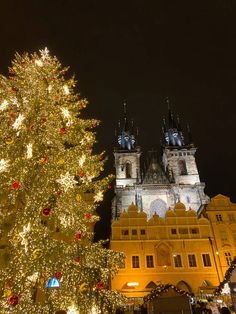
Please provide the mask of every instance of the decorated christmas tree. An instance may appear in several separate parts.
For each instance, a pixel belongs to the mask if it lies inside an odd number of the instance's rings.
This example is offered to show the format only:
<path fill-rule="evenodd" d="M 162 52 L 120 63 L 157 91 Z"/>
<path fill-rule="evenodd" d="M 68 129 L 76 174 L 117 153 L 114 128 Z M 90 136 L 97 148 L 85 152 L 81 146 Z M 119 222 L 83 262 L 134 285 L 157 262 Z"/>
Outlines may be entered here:
<path fill-rule="evenodd" d="M 9 77 L 0 77 L 0 224 L 1 235 L 0 244 L 0 312 L 28 314 L 45 313 L 112 313 L 116 305 L 122 302 L 122 297 L 117 292 L 109 290 L 109 281 L 123 260 L 122 254 L 105 249 L 101 243 L 92 243 L 94 225 L 98 219 L 95 210 L 98 203 L 102 201 L 104 192 L 109 186 L 111 177 L 100 178 L 104 163 L 104 154 L 93 154 L 93 146 L 96 140 L 94 129 L 98 124 L 97 120 L 81 119 L 81 110 L 88 104 L 75 90 L 75 78 L 66 79 L 68 68 L 62 68 L 60 62 L 45 49 L 39 53 L 16 55 L 9 72 Z"/>

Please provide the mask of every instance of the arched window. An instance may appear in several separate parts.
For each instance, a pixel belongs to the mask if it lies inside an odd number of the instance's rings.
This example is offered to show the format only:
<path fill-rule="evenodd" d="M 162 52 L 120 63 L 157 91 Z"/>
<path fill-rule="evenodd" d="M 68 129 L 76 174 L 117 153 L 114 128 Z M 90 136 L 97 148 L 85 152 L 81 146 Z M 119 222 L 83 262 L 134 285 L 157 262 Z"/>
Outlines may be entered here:
<path fill-rule="evenodd" d="M 127 162 L 125 166 L 126 179 L 127 178 L 131 178 L 132 176 L 132 166 L 130 162 Z"/>
<path fill-rule="evenodd" d="M 157 265 L 160 266 L 171 266 L 171 260 L 169 247 L 166 244 L 162 243 L 157 248 L 157 252 L 156 250 L 157 256 Z"/>
<path fill-rule="evenodd" d="M 192 290 L 190 286 L 187 282 L 183 281 L 179 281 L 177 285 L 176 286 L 178 289 L 183 290 L 187 292 L 190 292 L 191 294 Z"/>
<path fill-rule="evenodd" d="M 178 161 L 179 173 L 181 175 L 187 175 L 187 171 L 186 164 L 185 160 L 182 159 Z"/>
<path fill-rule="evenodd" d="M 157 200 L 152 201 L 150 205 L 150 211 L 148 217 L 149 220 L 153 215 L 155 213 L 157 213 L 161 218 L 165 218 L 165 216 L 167 209 L 167 205 L 164 201 L 160 199 L 155 199 Z"/>

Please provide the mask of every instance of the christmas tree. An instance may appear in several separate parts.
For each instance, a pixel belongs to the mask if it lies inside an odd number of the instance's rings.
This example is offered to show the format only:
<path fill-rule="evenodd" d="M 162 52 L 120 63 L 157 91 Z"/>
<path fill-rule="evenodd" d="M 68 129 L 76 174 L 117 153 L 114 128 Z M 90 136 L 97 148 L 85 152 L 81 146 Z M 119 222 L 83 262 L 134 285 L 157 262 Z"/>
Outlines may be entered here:
<path fill-rule="evenodd" d="M 104 248 L 102 243 L 92 243 L 94 225 L 98 219 L 95 210 L 98 203 L 102 201 L 104 192 L 109 186 L 111 177 L 100 178 L 104 163 L 104 153 L 93 155 L 93 145 L 96 139 L 94 129 L 98 124 L 97 120 L 81 118 L 81 110 L 88 104 L 75 90 L 75 78 L 66 79 L 67 68 L 63 68 L 57 58 L 50 55 L 46 49 L 34 54 L 17 54 L 9 71 L 9 77 L 0 76 L 0 184 L 1 198 L 0 227 L 1 231 L 0 248 L 0 313 L 72 313 L 112 313 L 115 306 L 124 300 L 117 292 L 109 290 L 109 281 L 123 260 L 123 255 Z"/>

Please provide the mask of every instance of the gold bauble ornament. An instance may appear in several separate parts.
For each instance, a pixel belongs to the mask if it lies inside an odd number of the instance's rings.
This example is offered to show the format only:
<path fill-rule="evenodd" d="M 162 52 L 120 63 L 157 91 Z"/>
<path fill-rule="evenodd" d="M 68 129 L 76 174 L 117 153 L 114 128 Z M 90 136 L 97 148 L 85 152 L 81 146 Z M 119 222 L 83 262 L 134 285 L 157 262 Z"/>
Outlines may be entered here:
<path fill-rule="evenodd" d="M 3 294 L 4 295 L 2 296 L 7 298 L 11 296 L 12 295 L 12 291 L 9 289 L 5 289 Z"/>
<path fill-rule="evenodd" d="M 9 138 L 6 139 L 6 144 L 9 145 L 13 144 L 14 143 L 13 139 L 9 137 Z"/>
<path fill-rule="evenodd" d="M 19 234 L 15 234 L 13 238 L 13 242 L 15 243 L 19 243 L 21 240 L 21 238 Z"/>
<path fill-rule="evenodd" d="M 79 202 L 80 202 L 82 198 L 78 193 L 76 196 L 76 200 Z"/>
<path fill-rule="evenodd" d="M 57 161 L 57 164 L 64 164 L 65 160 L 64 162 L 64 159 L 61 159 Z"/>
<path fill-rule="evenodd" d="M 33 253 L 33 257 L 34 259 L 38 259 L 38 258 L 42 257 L 43 253 L 42 249 L 35 249 Z"/>
<path fill-rule="evenodd" d="M 79 289 L 80 293 L 84 293 L 87 292 L 88 288 L 88 287 L 87 283 L 82 283 L 79 287 Z"/>

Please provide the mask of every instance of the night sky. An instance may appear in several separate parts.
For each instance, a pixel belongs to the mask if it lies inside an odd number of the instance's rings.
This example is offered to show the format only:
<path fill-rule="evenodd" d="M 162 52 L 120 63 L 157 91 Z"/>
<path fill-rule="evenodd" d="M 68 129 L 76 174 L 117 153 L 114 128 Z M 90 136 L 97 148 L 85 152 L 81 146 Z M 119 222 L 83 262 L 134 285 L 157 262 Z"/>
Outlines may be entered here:
<path fill-rule="evenodd" d="M 114 130 L 121 115 L 123 100 L 127 101 L 129 116 L 133 118 L 140 131 L 140 143 L 144 152 L 153 148 L 159 149 L 162 119 L 167 112 L 167 107 L 164 100 L 169 95 L 174 111 L 179 114 L 182 124 L 189 123 L 192 131 L 194 142 L 198 148 L 197 159 L 201 180 L 206 182 L 206 193 L 211 197 L 220 193 L 228 196 L 236 203 L 235 181 L 236 141 L 235 126 L 236 112 L 236 2 L 232 0 L 176 1 L 113 0 L 107 1 L 73 0 L 1 0 L 0 7 L 1 16 L 0 23 L 1 34 L 0 67 L 1 74 L 7 74 L 7 69 L 16 52 L 34 52 L 47 46 L 51 53 L 57 56 L 64 66 L 70 65 L 70 73 L 76 76 L 80 93 L 89 100 L 90 104 L 84 113 L 84 117 L 98 118 L 103 124 L 97 129 L 98 139 L 97 149 L 101 151 L 106 150 L 109 160 L 107 164 L 106 172 L 114 172 L 113 163 Z M 106 237 L 109 233 L 109 218 L 97 227 L 97 233 Z M 102 216 L 107 218 L 110 206 L 111 190 L 106 197 L 105 210 Z"/>

